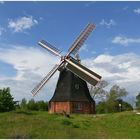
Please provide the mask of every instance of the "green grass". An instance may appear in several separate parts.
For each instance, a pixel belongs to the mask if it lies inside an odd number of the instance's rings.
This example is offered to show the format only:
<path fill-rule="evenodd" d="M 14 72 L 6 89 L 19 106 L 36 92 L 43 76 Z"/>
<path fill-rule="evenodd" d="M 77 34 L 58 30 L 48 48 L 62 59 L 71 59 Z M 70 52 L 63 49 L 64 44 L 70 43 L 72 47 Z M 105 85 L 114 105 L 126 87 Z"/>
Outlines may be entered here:
<path fill-rule="evenodd" d="M 88 139 L 93 138 L 91 139 L 97 138 L 95 139 L 102 138 L 129 138 L 133 139 L 139 138 L 140 140 L 140 115 L 136 115 L 135 113 L 131 112 L 114 113 L 114 114 L 99 115 L 93 116 L 95 115 L 82 115 L 74 114 L 69 118 L 67 118 L 61 115 L 53 114 L 49 114 L 46 112 L 27 112 L 18 111 L 14 112 L 0 113 L 0 138 L 12 139 L 17 138 L 17 139 L 24 138 L 24 139 L 29 138 L 35 138 L 39 139 L 40 138 L 45 139 L 50 138 L 58 138 L 63 139 L 67 138 L 72 139 L 72 138 L 79 139 Z"/>

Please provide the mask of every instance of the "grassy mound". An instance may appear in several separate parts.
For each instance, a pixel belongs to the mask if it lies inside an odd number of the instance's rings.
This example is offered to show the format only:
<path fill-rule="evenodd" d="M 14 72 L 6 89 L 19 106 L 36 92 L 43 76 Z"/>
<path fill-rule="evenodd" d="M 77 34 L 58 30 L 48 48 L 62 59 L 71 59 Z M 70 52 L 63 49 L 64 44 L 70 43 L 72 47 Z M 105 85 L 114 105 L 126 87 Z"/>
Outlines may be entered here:
<path fill-rule="evenodd" d="M 131 138 L 131 139 L 135 138 L 140 138 L 140 115 L 138 115 L 132 112 L 126 112 L 110 114 L 102 115 L 86 115 L 74 114 L 69 118 L 67 118 L 61 115 L 53 114 L 48 114 L 48 112 L 37 112 L 21 111 L 18 111 L 14 112 L 0 113 L 0 138 L 9 138 L 14 139 L 14 138 L 18 139 L 35 138 L 40 139 L 38 138 L 45 139 L 58 138 L 62 139 L 66 138 L 71 139 L 73 138 L 78 139 L 103 138 Z"/>

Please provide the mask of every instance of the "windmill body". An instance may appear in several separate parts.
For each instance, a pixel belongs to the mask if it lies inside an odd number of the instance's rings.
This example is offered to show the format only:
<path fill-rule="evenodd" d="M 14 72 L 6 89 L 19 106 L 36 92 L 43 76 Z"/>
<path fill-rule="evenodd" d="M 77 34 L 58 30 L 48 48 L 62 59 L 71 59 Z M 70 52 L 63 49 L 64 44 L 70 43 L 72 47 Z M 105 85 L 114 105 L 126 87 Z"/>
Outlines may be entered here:
<path fill-rule="evenodd" d="M 69 70 L 65 68 L 60 73 L 56 88 L 54 94 L 49 103 L 49 112 L 52 113 L 61 113 L 64 111 L 67 113 L 86 113 L 90 114 L 95 112 L 95 103 L 93 99 L 91 98 L 87 85 L 87 83 L 76 75 L 74 74 Z"/>
<path fill-rule="evenodd" d="M 68 113 L 94 113 L 95 108 L 95 104 L 93 99 L 91 98 L 86 82 L 87 82 L 95 86 L 100 80 L 101 76 L 94 72 L 90 70 L 78 62 L 75 58 L 70 55 L 72 55 L 76 56 L 76 55 L 91 32 L 94 28 L 94 24 L 88 24 L 71 46 L 68 51 L 68 52 L 65 56 L 61 56 L 60 52 L 62 52 L 60 50 L 53 46 L 49 43 L 43 40 L 39 42 L 39 45 L 46 49 L 51 53 L 61 58 L 60 63 L 55 65 L 53 68 L 44 78 L 32 91 L 32 94 L 35 96 L 40 90 L 51 78 L 58 69 L 60 72 L 59 78 L 57 84 L 54 95 L 53 96 L 49 103 L 49 112 L 54 113 L 61 113 L 64 111 Z"/>

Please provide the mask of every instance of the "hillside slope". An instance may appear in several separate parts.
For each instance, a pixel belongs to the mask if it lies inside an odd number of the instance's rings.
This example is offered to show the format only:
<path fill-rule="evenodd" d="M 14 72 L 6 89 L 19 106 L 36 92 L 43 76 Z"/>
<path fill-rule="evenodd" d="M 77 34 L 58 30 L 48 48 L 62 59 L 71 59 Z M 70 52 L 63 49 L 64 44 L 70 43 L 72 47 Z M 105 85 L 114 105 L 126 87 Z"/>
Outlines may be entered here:
<path fill-rule="evenodd" d="M 71 139 L 73 138 L 77 139 L 102 138 L 140 138 L 140 115 L 136 115 L 135 113 L 131 112 L 125 112 L 112 114 L 102 115 L 78 115 L 74 114 L 69 118 L 65 118 L 64 116 L 60 115 L 53 114 L 49 114 L 46 112 L 23 112 L 19 111 L 17 112 L 0 113 L 0 138 L 46 138 L 44 139 L 51 138 L 67 138 Z"/>

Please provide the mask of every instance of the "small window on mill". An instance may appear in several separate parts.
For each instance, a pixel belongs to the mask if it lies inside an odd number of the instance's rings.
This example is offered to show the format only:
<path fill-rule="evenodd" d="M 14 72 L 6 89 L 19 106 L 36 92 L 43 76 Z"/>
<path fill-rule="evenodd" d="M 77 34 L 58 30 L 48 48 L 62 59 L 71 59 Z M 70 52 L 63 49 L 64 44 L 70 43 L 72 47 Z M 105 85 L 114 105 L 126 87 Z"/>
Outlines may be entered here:
<path fill-rule="evenodd" d="M 75 89 L 79 90 L 77 89 L 79 89 L 79 84 L 75 84 Z"/>
<path fill-rule="evenodd" d="M 74 105 L 74 109 L 78 110 L 82 110 L 82 104 L 80 103 L 75 103 Z"/>

